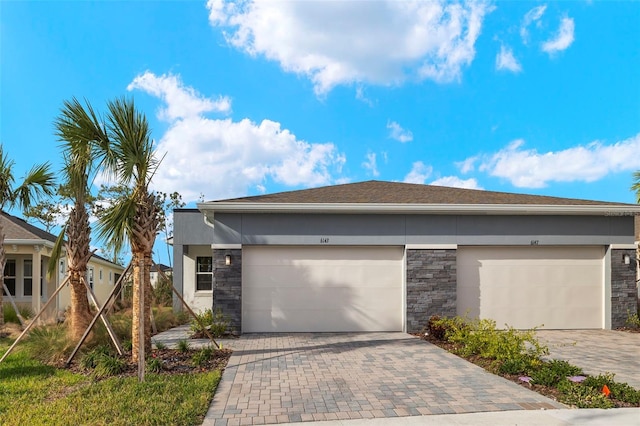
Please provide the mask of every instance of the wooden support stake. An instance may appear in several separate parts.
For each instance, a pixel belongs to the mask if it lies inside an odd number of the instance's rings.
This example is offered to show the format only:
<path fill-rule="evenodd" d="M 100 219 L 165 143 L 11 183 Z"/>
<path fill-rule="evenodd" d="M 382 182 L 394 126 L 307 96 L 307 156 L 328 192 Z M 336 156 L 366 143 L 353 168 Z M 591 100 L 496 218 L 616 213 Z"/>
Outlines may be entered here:
<path fill-rule="evenodd" d="M 67 276 L 48 300 L 38 313 L 27 326 L 19 336 L 0 359 L 0 363 L 6 358 L 13 349 L 23 337 L 32 327 L 36 323 L 38 319 L 47 308 L 61 290 L 65 284 L 69 281 L 69 277 Z"/>
<path fill-rule="evenodd" d="M 6 296 L 8 296 L 10 302 L 13 308 L 22 327 L 26 326 L 25 325 L 25 321 L 23 317 L 21 315 L 10 292 L 9 292 L 8 288 L 4 282 L 3 283 L 3 288 Z"/>
<path fill-rule="evenodd" d="M 105 312 L 110 304 L 115 298 L 122 287 L 122 283 L 127 273 L 131 268 L 131 264 L 129 264 L 123 273 L 117 281 L 104 304 L 100 310 L 93 318 L 91 322 L 66 362 L 66 366 L 69 366 L 79 349 L 86 339 L 95 324 L 100 316 Z"/>
<path fill-rule="evenodd" d="M 123 355 L 124 353 L 122 346 L 115 332 L 104 314 L 100 308 L 98 315 L 102 321 L 106 328 L 111 339 L 114 344 L 119 355 Z M 96 307 L 100 306 L 95 295 L 93 291 L 84 278 L 84 277 L 79 278 L 85 286 L 92 302 Z"/>

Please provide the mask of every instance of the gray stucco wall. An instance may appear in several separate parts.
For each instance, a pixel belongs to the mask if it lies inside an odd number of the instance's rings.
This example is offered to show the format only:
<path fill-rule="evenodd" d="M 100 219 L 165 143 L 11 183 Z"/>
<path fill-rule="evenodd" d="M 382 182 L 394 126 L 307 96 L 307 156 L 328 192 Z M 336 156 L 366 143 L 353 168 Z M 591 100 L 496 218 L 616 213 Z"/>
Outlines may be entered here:
<path fill-rule="evenodd" d="M 242 296 L 241 292 L 242 288 L 242 250 L 238 249 L 213 249 L 213 311 L 220 309 L 224 315 L 228 315 L 231 320 L 232 331 L 238 333 L 242 333 L 241 324 Z M 231 265 L 225 265 L 225 255 L 231 255 Z"/>
<path fill-rule="evenodd" d="M 425 249 L 421 250 L 409 249 L 406 252 L 406 324 L 407 332 L 421 332 L 426 325 L 430 316 L 435 315 L 452 317 L 456 315 L 456 276 L 456 250 Z"/>
<path fill-rule="evenodd" d="M 391 245 L 424 244 L 493 245 L 531 245 L 533 240 L 538 245 L 591 245 L 632 244 L 634 240 L 634 226 L 633 217 L 621 216 L 514 216 L 446 215 L 366 214 L 358 215 L 336 214 L 240 214 L 221 213 L 215 215 L 215 229 L 211 242 L 218 244 L 267 245 L 273 244 L 294 245 L 316 245 L 328 240 L 327 245 Z"/>
<path fill-rule="evenodd" d="M 637 312 L 637 298 L 636 275 L 636 263 L 634 260 L 636 256 L 635 250 L 629 250 L 615 249 L 611 251 L 611 326 L 613 329 L 621 327 L 625 325 L 629 313 L 633 314 Z M 624 264 L 623 257 L 625 254 L 630 256 L 630 264 Z"/>

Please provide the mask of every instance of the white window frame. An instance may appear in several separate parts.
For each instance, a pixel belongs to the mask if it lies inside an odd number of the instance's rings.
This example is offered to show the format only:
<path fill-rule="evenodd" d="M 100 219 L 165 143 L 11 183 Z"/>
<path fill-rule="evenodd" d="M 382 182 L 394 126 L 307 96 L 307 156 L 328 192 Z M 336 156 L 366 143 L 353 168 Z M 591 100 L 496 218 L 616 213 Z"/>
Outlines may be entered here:
<path fill-rule="evenodd" d="M 11 296 L 16 297 L 17 289 L 17 263 L 16 259 L 7 259 L 5 263 L 4 277 L 5 283 L 6 285 L 7 280 L 13 280 L 13 294 L 11 294 Z M 13 264 L 14 274 L 12 275 L 8 275 L 7 272 L 7 268 L 9 264 Z M 7 288 L 10 292 L 10 287 L 7 283 Z M 4 288 L 1 290 L 4 291 Z"/>
<path fill-rule="evenodd" d="M 24 259 L 22 263 L 23 275 L 23 282 L 22 293 L 23 297 L 33 297 L 33 259 Z M 28 280 L 32 284 L 30 285 L 31 289 L 31 294 L 26 294 L 27 285 L 26 284 Z M 31 270 L 29 274 L 27 272 L 27 265 L 30 265 Z"/>
<path fill-rule="evenodd" d="M 195 292 L 211 292 L 213 288 L 213 260 L 212 256 L 196 256 L 196 267 Z M 210 288 L 202 289 L 198 289 L 199 283 L 199 277 L 210 276 Z M 201 259 L 208 259 L 208 265 L 200 263 Z M 208 269 L 210 270 L 201 271 L 201 266 L 204 266 L 204 269 Z"/>

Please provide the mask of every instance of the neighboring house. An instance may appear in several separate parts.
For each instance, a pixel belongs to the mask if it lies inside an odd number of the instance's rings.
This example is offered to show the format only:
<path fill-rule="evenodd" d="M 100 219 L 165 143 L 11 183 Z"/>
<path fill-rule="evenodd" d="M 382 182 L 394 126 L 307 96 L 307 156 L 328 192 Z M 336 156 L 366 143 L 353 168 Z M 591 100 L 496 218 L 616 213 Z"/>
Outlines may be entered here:
<path fill-rule="evenodd" d="M 163 264 L 157 264 L 153 263 L 150 269 L 150 279 L 151 285 L 155 288 L 159 280 L 162 279 L 162 275 L 157 271 L 161 271 L 167 277 L 171 276 L 173 271 L 171 267 Z"/>
<path fill-rule="evenodd" d="M 431 314 L 493 318 L 501 328 L 506 324 L 519 328 L 541 327 L 553 329 L 606 329 L 621 326 L 636 304 L 634 215 L 640 214 L 640 206 L 626 204 L 377 181 L 364 182 L 203 203 L 196 208 L 174 211 L 174 284 L 194 309 L 219 308 L 230 317 L 238 332 L 375 331 L 421 332 Z"/>
<path fill-rule="evenodd" d="M 57 237 L 14 216 L 0 211 L 0 215 L 5 235 L 4 245 L 6 256 L 6 263 L 4 273 L 4 281 L 17 304 L 30 306 L 33 311 L 37 313 L 65 278 L 66 266 L 66 258 L 61 258 L 52 277 L 47 277 L 48 263 Z M 93 255 L 88 264 L 87 279 L 100 303 L 107 298 L 117 280 L 123 272 L 124 268 L 97 255 Z M 60 311 L 64 311 L 70 304 L 70 292 L 67 284 L 61 291 L 47 314 L 51 317 Z M 10 303 L 5 296 L 4 303 Z M 32 297 L 39 293 L 41 297 Z"/>

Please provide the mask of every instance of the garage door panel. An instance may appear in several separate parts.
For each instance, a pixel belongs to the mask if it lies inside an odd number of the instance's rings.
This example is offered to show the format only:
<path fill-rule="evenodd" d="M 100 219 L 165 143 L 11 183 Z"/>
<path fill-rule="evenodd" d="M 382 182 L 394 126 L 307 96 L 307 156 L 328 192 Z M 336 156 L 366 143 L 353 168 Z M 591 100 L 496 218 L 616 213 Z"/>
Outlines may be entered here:
<path fill-rule="evenodd" d="M 603 328 L 603 289 L 604 247 L 463 247 L 458 249 L 458 314 L 468 313 L 470 317 L 493 318 L 500 327 L 506 323 L 517 328 L 528 328 L 544 324 L 544 328 Z"/>
<path fill-rule="evenodd" d="M 309 331 L 402 331 L 402 281 L 404 252 L 402 247 L 249 247 L 243 249 L 243 291 L 242 302 L 243 330 L 247 332 L 262 332 L 275 331 L 286 332 Z"/>

